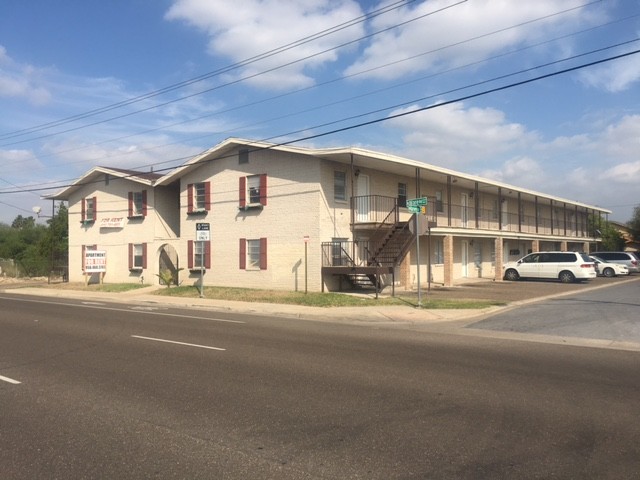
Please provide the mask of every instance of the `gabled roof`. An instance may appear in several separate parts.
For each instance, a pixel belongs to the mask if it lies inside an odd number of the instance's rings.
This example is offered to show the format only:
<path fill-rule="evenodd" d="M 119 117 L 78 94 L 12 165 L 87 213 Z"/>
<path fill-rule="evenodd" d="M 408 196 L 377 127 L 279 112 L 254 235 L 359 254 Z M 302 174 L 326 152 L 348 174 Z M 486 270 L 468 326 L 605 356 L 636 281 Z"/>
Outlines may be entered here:
<path fill-rule="evenodd" d="M 238 147 L 246 147 L 250 151 L 268 149 L 292 153 L 322 159 L 353 166 L 354 169 L 361 168 L 368 168 L 379 171 L 412 177 L 419 171 L 422 179 L 435 179 L 439 182 L 444 182 L 447 177 L 452 177 L 459 186 L 463 186 L 472 190 L 476 183 L 482 187 L 501 188 L 506 196 L 515 192 L 530 198 L 536 197 L 559 203 L 565 203 L 608 214 L 613 212 L 603 208 L 531 190 L 473 175 L 467 174 L 418 161 L 356 147 L 324 148 L 312 148 L 300 147 L 284 144 L 278 144 L 234 138 L 230 138 L 194 157 L 183 165 L 165 175 L 157 181 L 155 185 L 166 185 L 178 179 L 188 172 L 208 162 L 225 157 Z"/>
<path fill-rule="evenodd" d="M 126 179 L 147 186 L 153 186 L 154 182 L 162 176 L 152 172 L 143 172 L 131 170 L 107 167 L 95 166 L 72 184 L 67 186 L 55 194 L 44 197 L 56 200 L 67 200 L 72 193 L 84 186 L 104 181 L 105 174 L 115 179 Z"/>

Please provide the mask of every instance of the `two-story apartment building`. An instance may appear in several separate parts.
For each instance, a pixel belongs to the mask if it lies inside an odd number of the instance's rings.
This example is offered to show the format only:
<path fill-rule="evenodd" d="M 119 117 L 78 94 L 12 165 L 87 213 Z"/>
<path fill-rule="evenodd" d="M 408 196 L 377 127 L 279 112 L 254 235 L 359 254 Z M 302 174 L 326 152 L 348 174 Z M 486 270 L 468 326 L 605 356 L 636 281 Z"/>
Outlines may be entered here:
<path fill-rule="evenodd" d="M 69 280 L 78 282 L 85 278 L 84 258 L 87 250 L 106 252 L 107 264 L 104 282 L 142 281 L 153 284 L 161 271 L 172 270 L 182 284 L 195 284 L 202 276 L 205 285 L 301 290 L 306 283 L 310 291 L 333 290 L 364 282 L 416 288 L 419 268 L 421 284 L 430 281 L 447 285 L 464 278 L 502 279 L 502 264 L 532 251 L 555 250 L 588 251 L 589 243 L 595 241 L 588 227 L 588 217 L 608 215 L 608 210 L 391 155 L 353 147 L 314 149 L 228 139 L 165 175 L 96 167 L 54 197 L 69 202 Z M 407 207 L 408 199 L 427 198 L 426 212 L 414 214 Z"/>

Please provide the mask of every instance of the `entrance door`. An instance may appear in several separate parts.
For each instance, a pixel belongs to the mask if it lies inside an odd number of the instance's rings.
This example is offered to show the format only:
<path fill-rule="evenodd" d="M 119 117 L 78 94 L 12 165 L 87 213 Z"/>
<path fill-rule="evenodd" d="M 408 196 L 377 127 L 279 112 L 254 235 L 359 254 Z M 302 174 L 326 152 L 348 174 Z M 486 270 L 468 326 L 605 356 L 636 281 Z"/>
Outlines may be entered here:
<path fill-rule="evenodd" d="M 461 196 L 461 226 L 465 229 L 468 225 L 468 196 L 466 193 L 462 193 Z"/>
<path fill-rule="evenodd" d="M 461 256 L 461 273 L 462 277 L 468 277 L 468 271 L 469 253 L 469 249 L 468 242 L 466 241 L 462 241 Z"/>
<path fill-rule="evenodd" d="M 361 174 L 357 178 L 357 195 L 358 199 L 357 206 L 357 220 L 360 222 L 368 222 L 369 220 L 370 205 L 369 190 L 369 176 Z"/>

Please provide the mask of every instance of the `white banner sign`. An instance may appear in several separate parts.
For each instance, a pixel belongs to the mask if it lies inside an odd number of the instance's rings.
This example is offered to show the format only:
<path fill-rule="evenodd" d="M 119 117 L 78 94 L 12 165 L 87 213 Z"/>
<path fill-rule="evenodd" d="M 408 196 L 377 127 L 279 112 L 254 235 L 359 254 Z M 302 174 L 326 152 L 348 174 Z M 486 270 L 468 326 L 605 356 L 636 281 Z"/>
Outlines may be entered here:
<path fill-rule="evenodd" d="M 124 217 L 117 217 L 115 218 L 105 218 L 101 219 L 100 228 L 123 228 L 124 226 Z"/>
<path fill-rule="evenodd" d="M 106 251 L 88 250 L 85 253 L 85 272 L 87 273 L 106 272 Z"/>

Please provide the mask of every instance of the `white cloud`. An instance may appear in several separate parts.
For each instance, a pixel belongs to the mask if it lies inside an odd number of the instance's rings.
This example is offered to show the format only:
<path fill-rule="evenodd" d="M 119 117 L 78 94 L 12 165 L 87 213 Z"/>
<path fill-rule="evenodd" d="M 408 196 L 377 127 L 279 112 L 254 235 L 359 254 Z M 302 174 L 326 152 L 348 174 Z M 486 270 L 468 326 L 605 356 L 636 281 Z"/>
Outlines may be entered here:
<path fill-rule="evenodd" d="M 637 54 L 632 56 L 616 60 L 603 65 L 586 70 L 581 72 L 580 77 L 584 83 L 593 87 L 603 89 L 609 92 L 614 93 L 621 92 L 627 90 L 640 81 L 640 59 Z"/>
<path fill-rule="evenodd" d="M 471 1 L 446 9 L 452 2 L 445 0 L 434 0 L 409 5 L 373 19 L 372 28 L 373 32 L 391 29 L 373 37 L 361 58 L 345 71 L 349 75 L 368 70 L 367 76 L 389 79 L 399 78 L 406 75 L 440 66 L 444 69 L 464 65 L 505 51 L 530 40 L 543 41 L 548 39 L 552 29 L 561 26 L 567 30 L 577 24 L 588 25 L 595 14 L 587 8 L 575 10 L 556 16 L 552 14 L 583 4 L 580 0 L 567 0 L 561 3 L 554 0 L 543 0 L 519 2 L 516 9 L 512 0 L 497 0 Z M 554 44 L 554 50 L 569 48 L 568 40 L 562 45 Z M 376 69 L 380 64 L 393 64 L 392 68 Z M 526 23 L 535 19 L 542 19 L 536 22 Z M 417 21 L 410 21 L 421 16 Z"/>
<path fill-rule="evenodd" d="M 209 0 L 176 0 L 165 16 L 170 20 L 182 20 L 206 32 L 209 37 L 209 52 L 213 55 L 223 56 L 239 62 L 288 45 L 299 40 L 342 24 L 363 15 L 359 5 L 355 0 L 246 0 L 240 2 L 213 2 Z M 300 45 L 292 49 L 282 49 L 278 54 L 244 66 L 233 77 L 249 77 L 252 84 L 279 90 L 310 85 L 314 82 L 307 69 L 315 69 L 337 60 L 339 53 L 332 48 L 362 36 L 364 27 L 359 24 L 354 26 Z M 260 73 L 270 69 L 276 69 L 265 74 Z M 296 62 L 284 68 L 277 67 Z"/>
<path fill-rule="evenodd" d="M 0 97 L 26 98 L 32 105 L 46 105 L 51 99 L 51 95 L 47 88 L 41 85 L 43 83 L 40 77 L 42 72 L 28 65 L 19 65 L 11 59 L 2 45 L 0 45 Z"/>
<path fill-rule="evenodd" d="M 389 126 L 405 131 L 403 139 L 409 157 L 423 159 L 428 163 L 456 168 L 479 162 L 495 161 L 495 157 L 500 156 L 513 149 L 531 143 L 535 138 L 535 134 L 526 131 L 521 124 L 507 122 L 504 113 L 496 109 L 474 107 L 466 109 L 464 103 L 455 103 L 393 119 L 388 122 Z M 413 106 L 392 112 L 392 115 L 414 110 L 417 107 Z"/>

